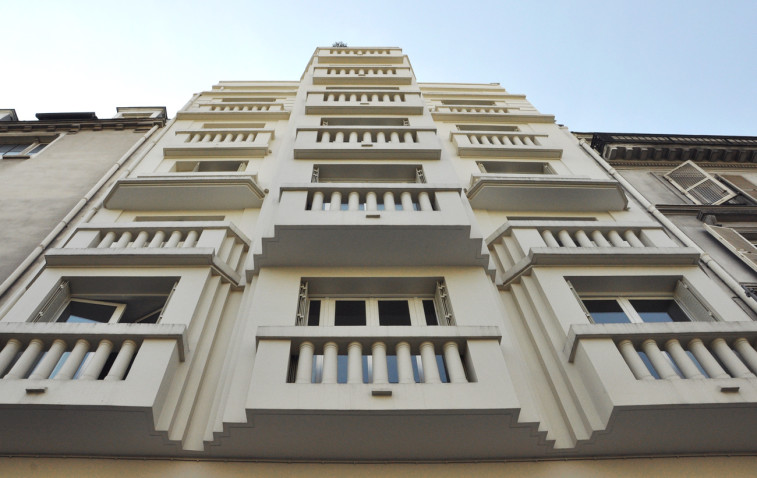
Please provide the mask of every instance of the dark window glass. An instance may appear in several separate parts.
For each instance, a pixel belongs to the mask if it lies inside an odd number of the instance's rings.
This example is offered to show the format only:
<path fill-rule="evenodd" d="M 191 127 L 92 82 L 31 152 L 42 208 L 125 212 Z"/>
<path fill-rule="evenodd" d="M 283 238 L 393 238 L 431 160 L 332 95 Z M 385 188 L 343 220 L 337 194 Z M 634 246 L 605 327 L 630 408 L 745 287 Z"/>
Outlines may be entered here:
<path fill-rule="evenodd" d="M 396 355 L 387 355 L 387 363 L 388 379 L 389 383 L 398 383 L 398 370 L 397 359 Z"/>
<path fill-rule="evenodd" d="M 111 318 L 116 309 L 114 306 L 82 302 L 71 300 L 60 316 L 57 322 L 78 323 L 107 323 Z"/>
<path fill-rule="evenodd" d="M 308 314 L 307 325 L 310 326 L 318 326 L 320 322 L 320 318 L 321 300 L 309 300 Z"/>
<path fill-rule="evenodd" d="M 379 314 L 379 324 L 383 326 L 407 326 L 411 325 L 409 306 L 407 300 L 381 300 L 378 302 Z"/>
<path fill-rule="evenodd" d="M 38 144 L 40 145 L 36 146 L 33 150 L 29 152 L 29 154 L 33 154 L 37 153 L 43 149 L 48 145 L 46 144 Z"/>
<path fill-rule="evenodd" d="M 584 305 L 589 312 L 594 322 L 598 324 L 607 323 L 628 323 L 630 320 L 616 300 L 583 300 Z"/>
<path fill-rule="evenodd" d="M 653 377 L 656 379 L 660 379 L 661 378 L 659 374 L 652 364 L 646 353 L 642 351 L 637 351 L 640 357 Z"/>
<path fill-rule="evenodd" d="M 430 326 L 434 326 L 438 325 L 438 321 L 433 300 L 423 300 L 423 307 L 426 323 L 426 325 Z"/>
<path fill-rule="evenodd" d="M 366 309 L 364 301 L 355 301 L 337 300 L 335 303 L 335 315 L 334 322 L 336 326 L 362 326 L 366 325 Z"/>
<path fill-rule="evenodd" d="M 450 383 L 447 375 L 446 366 L 442 355 L 436 355 L 436 361 L 440 377 L 442 383 Z"/>
<path fill-rule="evenodd" d="M 682 322 L 689 321 L 689 319 L 677 303 L 673 300 L 630 300 L 632 305 L 644 322 Z"/>
<path fill-rule="evenodd" d="M 348 355 L 337 355 L 337 383 L 347 383 L 348 379 Z"/>

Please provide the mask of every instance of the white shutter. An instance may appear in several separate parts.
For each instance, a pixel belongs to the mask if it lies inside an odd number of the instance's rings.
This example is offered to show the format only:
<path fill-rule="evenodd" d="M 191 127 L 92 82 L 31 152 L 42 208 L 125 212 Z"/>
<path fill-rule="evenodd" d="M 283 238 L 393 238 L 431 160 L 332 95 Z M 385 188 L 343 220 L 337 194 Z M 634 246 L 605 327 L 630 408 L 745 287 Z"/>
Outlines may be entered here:
<path fill-rule="evenodd" d="M 308 296 L 308 281 L 302 281 L 300 286 L 298 303 L 296 319 L 296 326 L 303 326 L 307 325 L 307 318 Z"/>
<path fill-rule="evenodd" d="M 676 286 L 674 296 L 679 305 L 682 307 L 692 321 L 699 322 L 710 322 L 715 320 L 715 319 L 712 313 L 694 293 L 690 287 L 682 280 L 678 280 Z"/>
<path fill-rule="evenodd" d="M 663 176 L 685 195 L 697 204 L 707 204 L 718 205 L 736 196 L 734 192 L 724 184 L 689 160 L 665 174 Z"/>
<path fill-rule="evenodd" d="M 445 325 L 452 326 L 456 325 L 445 283 L 441 281 L 437 283 L 434 300 L 439 318 L 438 316 L 439 325 Z"/>
<path fill-rule="evenodd" d="M 708 232 L 726 247 L 739 257 L 751 268 L 757 271 L 757 249 L 754 245 L 735 230 L 730 228 L 703 224 Z"/>
<path fill-rule="evenodd" d="M 30 320 L 32 322 L 52 322 L 56 320 L 65 306 L 68 304 L 70 297 L 69 281 L 62 281 L 57 287 L 46 296 L 41 306 L 33 315 Z"/>
<path fill-rule="evenodd" d="M 590 323 L 594 323 L 593 317 L 591 315 L 589 311 L 586 307 L 578 293 L 570 281 L 566 280 L 568 286 L 581 308 L 583 312 L 587 318 L 590 322 Z"/>

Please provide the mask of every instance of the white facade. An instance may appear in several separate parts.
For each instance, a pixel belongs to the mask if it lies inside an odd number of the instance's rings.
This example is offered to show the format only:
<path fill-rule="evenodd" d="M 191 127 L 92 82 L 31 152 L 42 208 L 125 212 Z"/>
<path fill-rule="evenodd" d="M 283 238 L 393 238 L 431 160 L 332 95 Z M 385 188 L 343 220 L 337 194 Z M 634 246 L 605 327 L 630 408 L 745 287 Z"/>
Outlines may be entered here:
<path fill-rule="evenodd" d="M 417 83 L 409 61 L 399 48 L 318 48 L 299 82 L 223 82 L 193 97 L 155 142 L 143 146 L 138 164 L 101 197 L 103 207 L 45 255 L 46 266 L 24 285 L 26 292 L 0 303 L 0 409 L 2 454 L 264 460 L 420 462 L 754 453 L 753 430 L 757 422 L 757 325 L 733 299 L 737 294 L 700 267 L 700 250 L 687 246 L 654 218 L 608 174 L 605 163 L 523 97 L 494 84 Z M 735 470 L 745 462 L 723 460 Z"/>

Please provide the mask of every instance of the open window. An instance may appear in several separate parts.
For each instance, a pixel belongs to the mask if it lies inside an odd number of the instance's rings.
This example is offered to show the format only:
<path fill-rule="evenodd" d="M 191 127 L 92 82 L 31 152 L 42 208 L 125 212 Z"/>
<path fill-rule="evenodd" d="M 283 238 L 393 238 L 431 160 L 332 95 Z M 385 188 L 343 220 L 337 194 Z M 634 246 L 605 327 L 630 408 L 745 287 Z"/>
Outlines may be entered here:
<path fill-rule="evenodd" d="M 301 281 L 296 325 L 311 326 L 420 326 L 455 325 L 454 317 L 444 281 L 437 279 L 410 279 L 406 287 L 402 286 L 403 279 L 363 278 L 352 278 L 357 283 L 341 290 L 332 286 L 339 283 L 339 279 L 319 278 Z M 369 288 L 371 283 L 379 284 L 383 282 L 383 286 L 375 288 L 372 293 L 364 289 Z M 351 293 L 357 287 L 361 292 Z"/>
<path fill-rule="evenodd" d="M 53 136 L 0 136 L 0 158 L 7 159 L 27 159 L 40 152 L 57 137 Z"/>
<path fill-rule="evenodd" d="M 696 204 L 718 205 L 724 203 L 737 195 L 734 191 L 716 178 L 689 160 L 663 175 L 673 186 Z"/>
<path fill-rule="evenodd" d="M 177 282 L 178 278 L 164 278 L 146 277 L 142 278 L 100 277 L 76 277 L 62 280 L 55 289 L 48 294 L 43 303 L 34 313 L 29 321 L 36 322 L 82 323 L 132 323 L 153 324 L 159 322 Z"/>

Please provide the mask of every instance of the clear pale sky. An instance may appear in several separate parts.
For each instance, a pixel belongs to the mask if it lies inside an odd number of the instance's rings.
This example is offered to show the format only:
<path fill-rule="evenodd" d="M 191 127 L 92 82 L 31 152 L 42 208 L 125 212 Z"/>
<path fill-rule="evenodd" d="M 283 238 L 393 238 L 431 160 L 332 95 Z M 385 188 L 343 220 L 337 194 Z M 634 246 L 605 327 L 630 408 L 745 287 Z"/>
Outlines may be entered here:
<path fill-rule="evenodd" d="M 401 46 L 410 57 L 418 82 L 499 82 L 511 93 L 524 93 L 541 112 L 551 114 L 574 131 L 596 131 L 740 135 L 757 135 L 757 1 L 517 1 L 300 1 L 90 1 L 1 0 L 3 73 L 0 77 L 0 108 L 15 108 L 21 120 L 32 120 L 37 112 L 70 111 L 95 111 L 101 119 L 114 116 L 116 106 L 166 105 L 171 116 L 188 101 L 193 93 L 208 89 L 219 80 L 298 80 L 314 48 L 342 40 L 351 46 Z"/>

